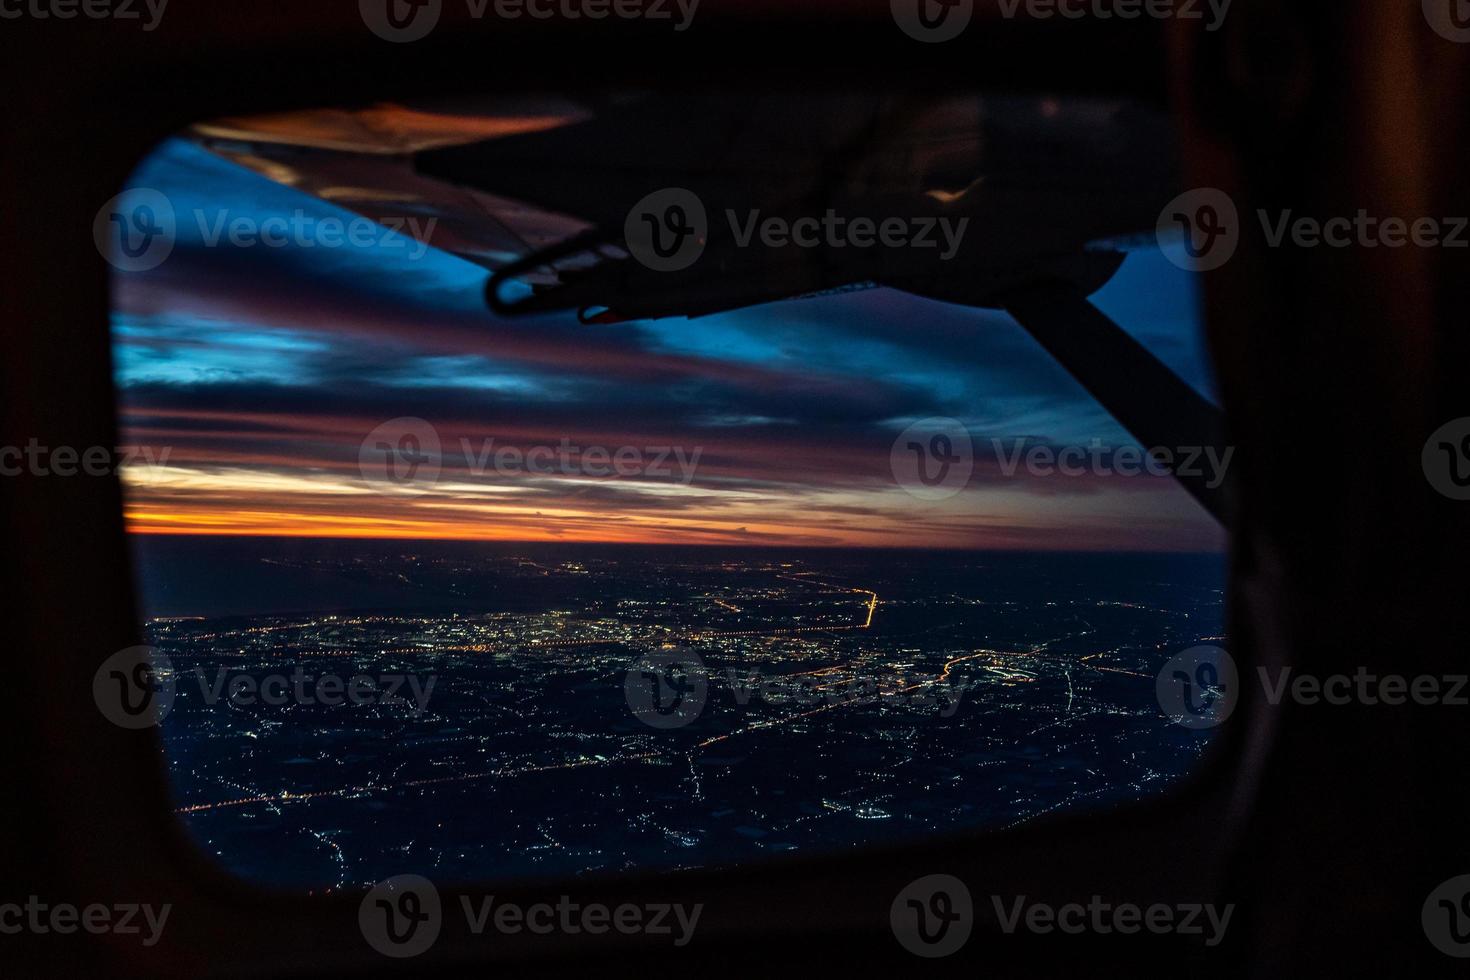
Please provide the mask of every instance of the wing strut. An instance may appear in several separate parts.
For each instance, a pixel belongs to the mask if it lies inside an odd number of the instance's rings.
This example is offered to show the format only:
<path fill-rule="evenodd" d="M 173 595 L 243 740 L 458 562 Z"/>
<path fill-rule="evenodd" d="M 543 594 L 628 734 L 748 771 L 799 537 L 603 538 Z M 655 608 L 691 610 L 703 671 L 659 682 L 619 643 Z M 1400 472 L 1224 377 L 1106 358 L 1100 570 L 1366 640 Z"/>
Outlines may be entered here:
<path fill-rule="evenodd" d="M 1219 477 L 1204 455 L 1188 460 L 1190 453 L 1213 450 L 1216 460 L 1225 459 L 1223 414 L 1091 303 L 1085 294 L 1072 285 L 1060 284 L 1028 289 L 1005 296 L 1002 306 L 1146 448 L 1165 447 L 1174 455 L 1170 471 L 1191 495 L 1222 524 L 1229 527 L 1227 502 L 1223 486 L 1211 486 Z"/>

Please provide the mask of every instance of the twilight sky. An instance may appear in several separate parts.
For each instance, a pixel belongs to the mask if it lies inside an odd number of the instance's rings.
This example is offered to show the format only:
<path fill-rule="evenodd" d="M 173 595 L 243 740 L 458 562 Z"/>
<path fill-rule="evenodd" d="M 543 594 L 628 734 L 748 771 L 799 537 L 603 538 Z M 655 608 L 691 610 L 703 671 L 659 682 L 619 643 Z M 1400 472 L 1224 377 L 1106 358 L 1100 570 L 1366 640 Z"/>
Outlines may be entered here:
<path fill-rule="evenodd" d="M 537 540 L 1108 550 L 1218 550 L 1224 539 L 1214 522 L 1166 476 L 1006 476 L 991 444 L 1123 446 L 1133 442 L 1009 317 L 878 289 L 774 304 L 703 318 L 582 326 L 570 315 L 501 320 L 484 310 L 482 269 L 442 252 L 390 241 L 367 247 L 207 245 L 196 220 L 304 216 L 309 243 L 318 218 L 351 219 L 352 213 L 251 172 L 182 140 L 172 140 L 145 161 L 130 183 L 166 193 L 178 216 L 178 241 L 169 259 L 153 271 L 115 273 L 113 325 L 125 444 L 168 450 L 167 465 L 127 470 L 127 521 L 133 532 Z M 1208 392 L 1192 279 L 1153 249 L 1135 251 L 1096 302 L 1193 384 Z M 934 416 L 958 418 L 973 437 L 977 463 L 968 489 L 947 501 L 919 501 L 896 484 L 888 458 L 896 436 L 911 422 Z M 697 462 L 687 486 L 674 459 L 668 476 L 605 477 L 576 473 L 474 472 L 462 449 L 558 447 L 563 441 L 608 450 L 678 447 Z M 409 494 L 363 474 L 358 451 L 372 429 L 403 415 L 428 420 L 444 445 L 440 479 Z"/>

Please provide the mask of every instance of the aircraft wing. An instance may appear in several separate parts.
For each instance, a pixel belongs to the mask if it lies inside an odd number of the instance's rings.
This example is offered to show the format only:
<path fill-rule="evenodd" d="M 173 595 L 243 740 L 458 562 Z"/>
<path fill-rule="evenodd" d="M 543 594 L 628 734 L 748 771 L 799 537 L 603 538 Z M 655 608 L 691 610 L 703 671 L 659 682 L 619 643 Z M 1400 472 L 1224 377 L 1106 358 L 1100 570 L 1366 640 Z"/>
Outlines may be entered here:
<path fill-rule="evenodd" d="M 541 100 L 536 102 L 480 104 L 466 109 L 430 111 L 397 104 L 218 119 L 195 125 L 187 134 L 203 148 L 268 178 L 354 212 L 408 235 L 419 229 L 424 243 L 491 270 L 584 230 L 587 224 L 568 216 L 535 208 L 489 192 L 433 179 L 415 171 L 414 154 L 458 144 L 545 130 L 577 122 L 589 113 L 584 107 L 564 101 Z M 406 225 L 405 218 L 436 219 Z"/>
<path fill-rule="evenodd" d="M 486 299 L 501 314 L 574 310 L 585 319 L 607 320 L 702 315 L 777 300 L 882 284 L 950 302 L 1006 309 L 1145 445 L 1215 446 L 1224 427 L 1218 412 L 1086 300 L 1121 264 L 1122 254 L 1090 243 L 1150 231 L 1173 172 L 1160 119 L 1106 103 L 1070 103 L 1039 97 L 923 99 L 910 96 L 793 97 L 699 96 L 613 98 L 596 110 L 570 102 L 499 103 L 430 111 L 396 105 L 217 120 L 194 127 L 191 135 L 208 149 L 269 178 L 391 226 L 407 216 L 438 219 L 424 237 L 426 243 L 491 270 Z M 712 256 L 675 275 L 643 269 L 624 249 L 623 222 L 642 196 L 670 187 L 684 188 L 733 213 L 818 214 L 829 207 L 874 217 L 923 214 L 969 218 L 981 227 L 950 266 L 910 253 L 873 255 L 835 249 L 738 249 L 710 223 Z M 1220 490 L 1181 475 L 1185 488 L 1223 522 L 1227 504 Z M 510 280 L 529 288 L 530 302 L 509 303 L 498 292 Z"/>

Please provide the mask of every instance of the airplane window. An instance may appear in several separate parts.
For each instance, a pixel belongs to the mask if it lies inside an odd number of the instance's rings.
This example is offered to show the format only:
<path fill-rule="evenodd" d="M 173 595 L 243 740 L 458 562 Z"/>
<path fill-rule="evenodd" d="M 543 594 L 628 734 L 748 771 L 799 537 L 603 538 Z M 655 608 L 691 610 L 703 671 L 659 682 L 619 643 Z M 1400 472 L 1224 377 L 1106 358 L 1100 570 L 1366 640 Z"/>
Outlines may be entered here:
<path fill-rule="evenodd" d="M 1143 106 L 1043 95 L 628 95 L 604 98 L 463 99 L 208 120 L 156 147 L 98 223 L 113 238 L 115 371 L 126 447 L 125 511 L 156 675 L 170 690 L 161 726 L 178 816 L 208 855 L 244 878 L 321 894 L 406 873 L 472 880 L 714 867 L 1018 825 L 1166 793 L 1196 767 L 1215 727 L 1208 715 L 1173 713 L 1157 682 L 1176 658 L 1223 646 L 1224 537 L 1218 500 L 1232 457 L 1206 433 L 1140 414 L 1129 393 L 1169 384 L 1203 418 L 1213 409 L 1187 249 L 1154 233 L 1174 188 L 1162 115 Z"/>

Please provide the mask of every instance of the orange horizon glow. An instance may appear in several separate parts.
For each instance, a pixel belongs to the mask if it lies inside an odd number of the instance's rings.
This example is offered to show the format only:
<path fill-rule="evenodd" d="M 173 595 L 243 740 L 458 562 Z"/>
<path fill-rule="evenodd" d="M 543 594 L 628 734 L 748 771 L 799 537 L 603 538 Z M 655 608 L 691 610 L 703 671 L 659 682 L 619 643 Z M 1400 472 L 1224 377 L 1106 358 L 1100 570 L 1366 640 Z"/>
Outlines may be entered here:
<path fill-rule="evenodd" d="M 343 518 L 315 525 L 300 523 L 263 524 L 251 527 L 211 525 L 202 514 L 191 524 L 185 516 L 144 515 L 125 513 L 125 533 L 142 537 L 281 538 L 308 540 L 411 541 L 434 542 L 477 542 L 515 544 L 563 544 L 714 547 L 757 547 L 828 550 L 861 550 L 992 551 L 1053 553 L 1082 552 L 1113 553 L 1206 553 L 1220 550 L 1216 548 L 1191 547 L 1192 542 L 1184 541 L 1176 548 L 1122 548 L 1115 541 L 1073 538 L 1039 541 L 1019 530 L 991 541 L 966 541 L 952 544 L 896 540 L 850 541 L 830 540 L 819 544 L 808 540 L 742 540 L 731 531 L 675 532 L 660 538 L 633 536 L 596 536 L 549 532 L 540 536 L 527 535 L 522 529 L 490 528 L 478 532 L 458 524 L 426 523 L 410 527 L 389 527 L 379 520 Z M 171 518 L 177 523 L 160 523 Z"/>

